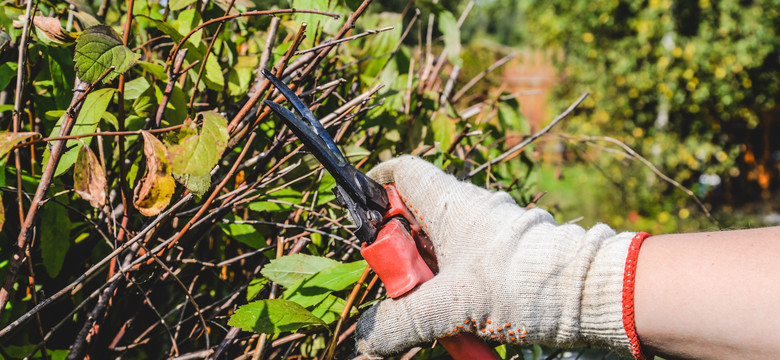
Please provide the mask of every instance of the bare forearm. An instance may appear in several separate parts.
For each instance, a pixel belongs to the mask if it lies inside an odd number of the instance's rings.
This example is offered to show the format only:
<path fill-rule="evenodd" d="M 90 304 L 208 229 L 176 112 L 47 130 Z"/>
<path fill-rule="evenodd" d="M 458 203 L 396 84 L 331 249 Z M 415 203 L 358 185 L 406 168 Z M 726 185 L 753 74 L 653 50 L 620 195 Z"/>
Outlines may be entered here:
<path fill-rule="evenodd" d="M 667 357 L 721 359 L 777 358 L 780 354 L 780 286 L 779 278 L 780 272 L 780 227 L 758 229 L 655 236 L 647 239 L 640 250 L 635 287 L 635 315 L 638 334 L 644 348 L 651 352 Z"/>

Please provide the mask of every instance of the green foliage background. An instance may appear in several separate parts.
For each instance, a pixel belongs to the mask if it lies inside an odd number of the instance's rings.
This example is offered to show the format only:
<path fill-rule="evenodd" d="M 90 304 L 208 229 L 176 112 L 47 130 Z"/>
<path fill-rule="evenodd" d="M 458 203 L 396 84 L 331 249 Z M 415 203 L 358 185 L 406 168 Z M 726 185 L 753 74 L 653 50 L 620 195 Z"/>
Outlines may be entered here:
<path fill-rule="evenodd" d="M 519 31 L 527 35 L 527 45 L 561 50 L 561 56 L 553 58 L 565 78 L 550 99 L 558 108 L 586 90 L 593 94 L 583 105 L 583 110 L 569 124 L 568 133 L 582 135 L 608 135 L 622 140 L 672 178 L 693 190 L 729 226 L 744 226 L 744 220 L 735 220 L 732 210 L 769 198 L 771 191 L 777 188 L 778 171 L 777 160 L 778 143 L 777 106 L 780 62 L 777 1 L 686 1 L 653 0 L 649 1 L 549 1 L 521 2 L 526 25 Z M 599 211 L 605 219 L 618 226 L 639 226 L 655 232 L 690 230 L 713 227 L 686 195 L 651 174 L 647 167 L 635 161 L 626 161 L 624 156 L 599 156 L 595 161 L 602 171 L 593 175 L 610 179 L 596 184 L 617 190 L 605 195 Z M 625 223 L 625 214 L 638 211 L 640 223 Z M 720 183 L 715 186 L 702 180 L 701 175 L 717 175 Z M 778 210 L 772 206 L 759 208 L 763 211 Z M 571 144 L 581 151 L 586 151 L 582 144 Z"/>
<path fill-rule="evenodd" d="M 35 2 L 34 15 L 49 22 L 31 25 L 21 89 L 15 86 L 25 6 L 6 0 L 0 12 L 0 167 L 0 227 L 0 279 L 10 279 L 10 297 L 0 317 L 0 357 L 49 356 L 53 358 L 164 357 L 217 349 L 224 341 L 227 357 L 237 357 L 264 347 L 268 359 L 294 355 L 323 358 L 343 313 L 348 327 L 364 307 L 348 304 L 353 287 L 366 293 L 368 305 L 383 294 L 360 279 L 364 267 L 348 221 L 331 192 L 334 181 L 273 116 L 247 102 L 263 82 L 258 74 L 272 17 L 249 12 L 270 9 L 313 9 L 340 14 L 341 18 L 302 13 L 279 15 L 279 26 L 266 68 L 278 67 L 305 22 L 308 28 L 297 50 L 309 49 L 334 37 L 361 2 L 316 0 L 294 1 L 51 1 Z M 550 135 L 470 179 L 477 185 L 510 192 L 522 206 L 548 191 L 538 202 L 564 222 L 584 214 L 584 226 L 600 220 L 622 229 L 665 232 L 715 227 L 688 195 L 659 178 L 649 167 L 597 136 L 610 136 L 627 144 L 665 174 L 692 190 L 726 227 L 749 224 L 735 210 L 769 197 L 778 185 L 777 155 L 778 21 L 777 1 L 509 1 L 445 2 L 374 1 L 358 18 L 349 35 L 389 26 L 393 29 L 340 44 L 317 61 L 299 52 L 288 60 L 287 81 L 310 93 L 302 97 L 329 126 L 349 160 L 363 169 L 400 154 L 418 154 L 459 177 L 506 152 L 515 139 L 529 135 L 532 127 L 520 112 L 525 99 L 506 93 L 501 68 L 489 74 L 456 100 L 452 94 L 503 56 L 521 49 L 544 49 L 558 70 L 558 83 L 548 98 L 549 113 L 558 114 L 586 90 L 592 95 Z M 97 154 L 105 171 L 107 197 L 97 206 L 74 190 L 74 165 L 81 150 Z M 49 188 L 42 179 L 55 141 L 51 139 L 70 117 L 76 122 L 68 141 Z M 540 346 L 497 346 L 501 355 L 534 358 L 560 353 Z M 34 231 L 24 250 L 16 247 L 24 215 L 35 214 Z M 77 78 L 93 84 L 79 109 L 70 106 L 79 95 Z M 12 323 L 54 295 L 56 300 L 18 326 Z M 135 236 L 141 239 L 102 266 L 95 265 Z M 181 74 L 173 73 L 173 49 L 186 50 Z M 336 358 L 348 358 L 354 349 L 349 340 L 335 348 Z M 132 195 L 153 182 L 148 202 L 135 202 Z M 443 357 L 442 348 L 420 350 L 415 359 Z M 360 95 L 368 100 L 339 114 L 341 106 Z M 19 118 L 14 117 L 13 94 L 23 94 Z M 226 14 L 244 15 L 192 30 Z M 39 209 L 29 206 L 39 188 L 44 197 Z M 128 13 L 132 14 L 131 32 L 123 33 Z M 231 339 L 231 325 L 245 330 Z M 15 253 L 30 257 L 24 263 L 14 259 Z M 260 98 L 276 96 L 266 87 Z M 548 153 L 559 154 L 556 160 L 543 160 Z M 454 91 L 445 90 L 452 77 Z"/>

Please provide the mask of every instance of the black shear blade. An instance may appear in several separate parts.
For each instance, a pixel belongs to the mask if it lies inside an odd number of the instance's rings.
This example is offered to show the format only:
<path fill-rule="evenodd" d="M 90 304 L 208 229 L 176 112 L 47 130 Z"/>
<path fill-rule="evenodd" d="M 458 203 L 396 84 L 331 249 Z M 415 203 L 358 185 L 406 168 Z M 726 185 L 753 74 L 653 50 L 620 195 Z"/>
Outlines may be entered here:
<path fill-rule="evenodd" d="M 324 127 L 317 118 L 295 93 L 278 78 L 263 68 L 261 72 L 282 94 L 307 122 L 314 136 L 322 140 L 323 144 L 329 149 L 331 154 L 341 163 L 346 163 L 346 161 L 338 148 Z M 302 119 L 288 111 L 293 116 L 290 118 Z M 263 101 L 268 105 L 269 101 Z M 280 106 L 278 108 L 284 108 Z"/>

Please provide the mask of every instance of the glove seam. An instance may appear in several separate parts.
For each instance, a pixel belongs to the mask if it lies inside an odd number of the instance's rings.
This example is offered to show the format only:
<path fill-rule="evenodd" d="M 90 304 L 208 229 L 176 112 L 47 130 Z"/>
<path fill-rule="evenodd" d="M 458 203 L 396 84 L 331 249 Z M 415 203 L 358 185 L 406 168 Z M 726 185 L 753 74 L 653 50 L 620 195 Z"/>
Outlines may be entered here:
<path fill-rule="evenodd" d="M 638 360 L 644 360 L 648 359 L 642 352 L 637 333 L 634 314 L 634 297 L 636 266 L 639 252 L 642 242 L 651 235 L 641 231 L 634 236 L 629 247 L 625 267 L 623 285 L 623 296 L 622 300 L 623 306 L 623 322 L 625 331 L 629 341 L 630 350 L 633 356 Z M 655 358 L 650 355 L 649 359 Z"/>

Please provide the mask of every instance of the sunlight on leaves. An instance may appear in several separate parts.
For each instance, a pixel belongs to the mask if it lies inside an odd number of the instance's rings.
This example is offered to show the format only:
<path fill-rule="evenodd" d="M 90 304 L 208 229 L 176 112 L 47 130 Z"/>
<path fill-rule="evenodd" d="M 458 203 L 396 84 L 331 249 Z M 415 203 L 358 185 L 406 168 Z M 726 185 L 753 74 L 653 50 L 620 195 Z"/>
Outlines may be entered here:
<path fill-rule="evenodd" d="M 227 120 L 216 112 L 204 112 L 199 114 L 203 119 L 203 124 L 199 134 L 194 134 L 183 139 L 176 145 L 169 147 L 168 152 L 168 158 L 171 165 L 172 171 L 178 174 L 184 174 L 194 176 L 207 176 L 212 168 L 216 165 L 227 145 L 228 138 L 227 125 Z"/>
<path fill-rule="evenodd" d="M 272 300 L 260 300 L 241 306 L 229 320 L 228 325 L 241 328 L 246 331 L 251 331 L 270 334 L 288 331 L 294 331 L 307 326 L 326 325 L 323 321 L 301 306 L 291 301 L 280 299 Z"/>
<path fill-rule="evenodd" d="M 75 54 L 74 58 L 79 78 L 87 82 L 91 83 L 97 80 L 109 67 L 113 66 L 116 68 L 104 79 L 104 83 L 109 82 L 120 74 L 123 74 L 133 66 L 139 59 L 140 55 L 133 53 L 128 47 L 124 46 L 121 39 L 111 27 L 104 25 L 98 25 L 85 29 L 76 41 Z"/>
<path fill-rule="evenodd" d="M 144 142 L 144 153 L 146 160 L 147 172 L 137 185 L 134 191 L 134 205 L 143 216 L 154 216 L 158 214 L 167 207 L 175 190 L 175 182 L 171 174 L 171 170 L 167 160 L 165 146 L 156 138 L 151 134 L 145 131 L 142 131 Z"/>
<path fill-rule="evenodd" d="M 40 134 L 36 132 L 4 132 L 0 134 L 0 158 L 4 157 L 10 152 L 13 147 L 22 141 L 29 138 Z"/>

